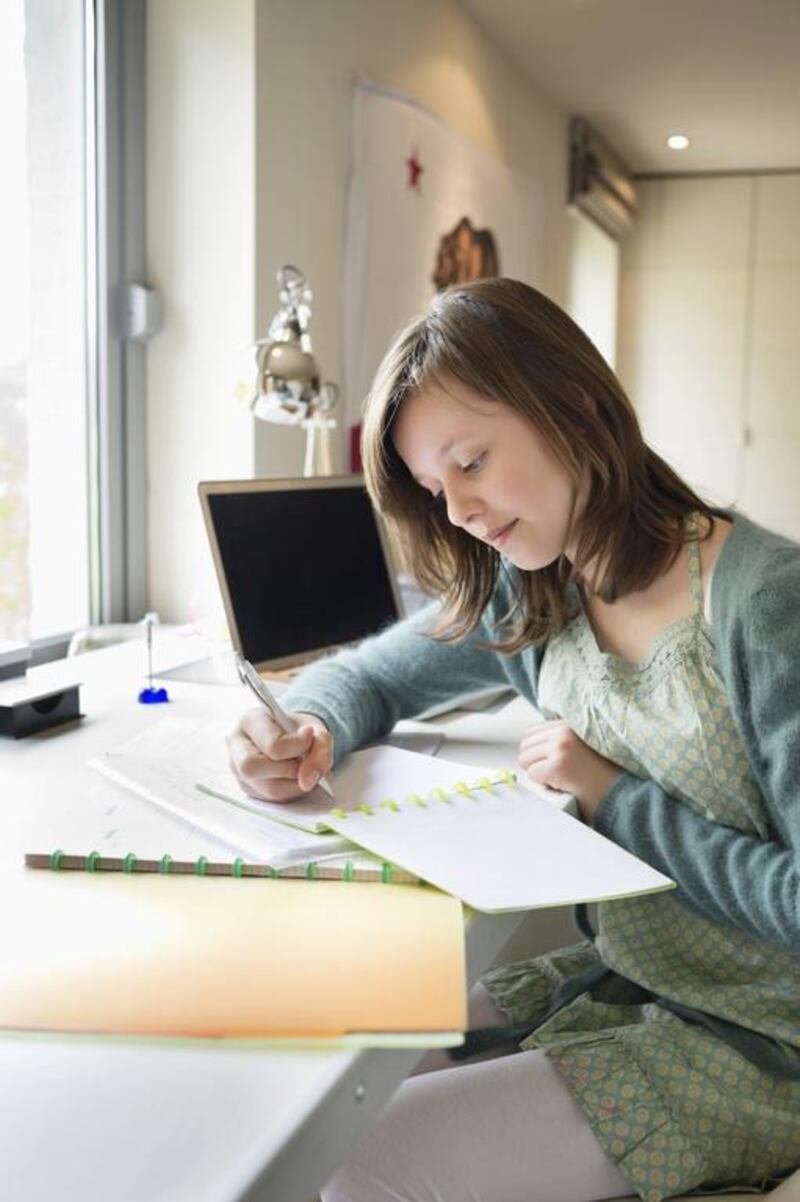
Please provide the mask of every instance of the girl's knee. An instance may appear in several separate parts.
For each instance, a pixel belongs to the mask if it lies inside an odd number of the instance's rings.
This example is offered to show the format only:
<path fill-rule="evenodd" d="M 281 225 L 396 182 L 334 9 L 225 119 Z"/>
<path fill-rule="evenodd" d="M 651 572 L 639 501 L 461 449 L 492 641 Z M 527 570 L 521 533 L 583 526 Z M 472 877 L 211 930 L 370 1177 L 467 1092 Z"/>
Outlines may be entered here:
<path fill-rule="evenodd" d="M 407 1080 L 393 1097 L 372 1128 L 366 1133 L 347 1162 L 336 1171 L 321 1194 L 322 1202 L 397 1202 L 398 1198 L 411 1199 L 429 1195 L 423 1183 L 436 1178 L 441 1169 L 442 1147 L 447 1142 L 442 1139 L 441 1081 L 452 1074 L 436 1074 Z"/>

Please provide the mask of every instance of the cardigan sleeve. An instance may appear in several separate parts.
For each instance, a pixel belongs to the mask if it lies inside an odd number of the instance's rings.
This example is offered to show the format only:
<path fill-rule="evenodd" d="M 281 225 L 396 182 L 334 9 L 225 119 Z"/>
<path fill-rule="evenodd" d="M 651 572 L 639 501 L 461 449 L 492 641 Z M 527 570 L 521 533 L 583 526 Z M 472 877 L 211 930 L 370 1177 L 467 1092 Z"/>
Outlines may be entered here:
<path fill-rule="evenodd" d="M 624 773 L 603 799 L 595 825 L 599 831 L 673 878 L 685 900 L 712 918 L 729 923 L 781 947 L 800 954 L 800 651 L 800 553 L 794 548 L 771 562 L 770 578 L 750 593 L 746 609 L 729 638 L 735 650 L 727 649 L 725 674 L 738 724 L 771 819 L 771 837 L 765 841 L 703 817 L 652 783 Z"/>
<path fill-rule="evenodd" d="M 492 616 L 497 606 L 492 606 L 474 633 L 465 640 L 455 644 L 433 640 L 429 634 L 439 612 L 437 603 L 432 603 L 417 614 L 364 641 L 357 649 L 343 651 L 306 669 L 282 696 L 282 704 L 290 710 L 308 712 L 320 717 L 334 736 L 335 763 L 354 748 L 386 735 L 400 718 L 411 717 L 455 696 L 495 684 L 510 684 L 501 656 L 480 645 L 496 636 Z"/>

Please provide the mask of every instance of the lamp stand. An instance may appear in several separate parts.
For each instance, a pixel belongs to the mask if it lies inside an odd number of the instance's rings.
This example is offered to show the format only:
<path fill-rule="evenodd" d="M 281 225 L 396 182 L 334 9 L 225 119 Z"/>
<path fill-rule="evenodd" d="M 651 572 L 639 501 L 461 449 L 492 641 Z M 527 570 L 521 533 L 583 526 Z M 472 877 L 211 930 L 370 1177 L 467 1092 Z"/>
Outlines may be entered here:
<path fill-rule="evenodd" d="M 331 447 L 331 432 L 336 426 L 336 421 L 320 413 L 314 413 L 311 417 L 304 419 L 301 424 L 306 433 L 306 443 L 303 473 L 304 477 L 325 476 L 333 475 Z"/>

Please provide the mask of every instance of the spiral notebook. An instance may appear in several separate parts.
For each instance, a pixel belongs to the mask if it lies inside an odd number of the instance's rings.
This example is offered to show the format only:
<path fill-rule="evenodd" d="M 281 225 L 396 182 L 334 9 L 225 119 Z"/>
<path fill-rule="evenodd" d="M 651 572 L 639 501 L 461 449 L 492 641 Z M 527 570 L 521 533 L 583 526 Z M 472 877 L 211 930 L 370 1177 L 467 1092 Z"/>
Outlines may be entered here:
<path fill-rule="evenodd" d="M 369 853 L 361 879 L 386 880 L 385 864 L 429 882 L 485 912 L 516 910 L 613 899 L 670 888 L 674 882 L 563 811 L 543 795 L 522 786 L 511 773 L 482 773 L 477 769 L 394 747 L 379 746 L 351 754 L 333 775 L 335 807 L 327 795 L 316 790 L 299 801 L 278 805 L 247 799 L 225 769 L 212 779 L 210 769 L 204 774 L 202 790 L 194 785 L 185 764 L 116 753 L 93 765 L 179 816 L 189 817 L 243 853 L 275 867 L 292 865 L 321 876 L 347 876 L 356 855 Z M 279 859 L 261 852 L 278 842 L 286 849 Z M 91 853 L 91 848 L 68 848 L 64 850 Z M 299 839 L 295 855 L 290 848 Z"/>
<path fill-rule="evenodd" d="M 130 875 L 142 873 L 157 873 L 161 875 L 228 876 L 239 878 L 255 877 L 277 879 L 330 880 L 380 882 L 386 884 L 421 884 L 419 878 L 397 866 L 354 848 L 351 852 L 321 857 L 309 856 L 288 862 L 250 862 L 239 856 L 223 860 L 201 855 L 194 860 L 183 860 L 166 853 L 157 858 L 136 855 L 133 851 L 119 857 L 96 850 L 87 853 L 70 853 L 58 848 L 48 852 L 30 852 L 25 855 L 25 867 L 58 871 L 84 871 L 92 874 L 100 872 L 120 872 Z"/>
<path fill-rule="evenodd" d="M 273 1042 L 432 1046 L 462 1043 L 466 995 L 463 916 L 460 902 L 434 890 L 400 885 L 328 883 L 150 874 L 18 871 L 0 878 L 0 908 L 16 918 L 0 925 L 0 1029 L 130 1036 Z"/>
<path fill-rule="evenodd" d="M 437 786 L 430 790 L 395 790 L 392 794 L 374 795 L 354 809 L 334 808 L 327 817 L 328 826 L 380 858 L 385 858 L 481 911 L 496 912 L 602 901 L 665 890 L 674 886 L 673 881 L 538 794 L 521 786 L 512 772 L 453 782 L 449 787 Z"/>
<path fill-rule="evenodd" d="M 279 805 L 262 804 L 269 815 L 307 830 L 335 832 L 369 852 L 454 895 L 480 911 L 495 912 L 609 900 L 672 888 L 674 882 L 563 810 L 544 795 L 520 784 L 513 772 L 493 773 L 382 745 L 350 755 L 332 777 L 336 805 L 316 791 L 300 801 Z M 238 788 L 228 774 L 220 774 L 213 787 L 219 797 Z M 202 782 L 205 791 L 213 791 L 208 775 Z"/>

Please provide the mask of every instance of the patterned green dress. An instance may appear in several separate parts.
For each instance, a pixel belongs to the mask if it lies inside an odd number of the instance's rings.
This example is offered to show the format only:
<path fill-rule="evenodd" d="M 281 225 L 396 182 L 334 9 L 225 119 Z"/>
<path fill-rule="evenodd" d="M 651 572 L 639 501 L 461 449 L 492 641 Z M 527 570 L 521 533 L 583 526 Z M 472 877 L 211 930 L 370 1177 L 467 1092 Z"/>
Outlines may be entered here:
<path fill-rule="evenodd" d="M 800 1081 L 769 1074 L 710 1031 L 649 1000 L 630 981 L 662 997 L 772 1038 L 778 1051 L 800 1064 L 800 962 L 788 953 L 689 908 L 675 891 L 605 903 L 598 908 L 598 938 L 537 959 L 497 967 L 483 981 L 513 1025 L 536 1028 L 521 1047 L 543 1047 L 566 1079 L 604 1149 L 647 1202 L 699 1187 L 762 1185 L 800 1165 Z M 543 717 L 563 719 L 588 745 L 632 773 L 655 781 L 667 792 L 711 819 L 766 839 L 767 814 L 737 733 L 715 659 L 710 627 L 704 618 L 699 545 L 688 542 L 692 612 L 659 634 L 644 661 L 635 665 L 599 649 L 583 608 L 547 646 L 539 678 L 538 703 Z M 598 958 L 627 980 L 612 976 L 542 1022 L 552 991 L 568 977 L 597 962 Z"/>

